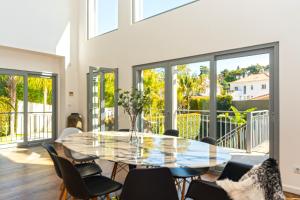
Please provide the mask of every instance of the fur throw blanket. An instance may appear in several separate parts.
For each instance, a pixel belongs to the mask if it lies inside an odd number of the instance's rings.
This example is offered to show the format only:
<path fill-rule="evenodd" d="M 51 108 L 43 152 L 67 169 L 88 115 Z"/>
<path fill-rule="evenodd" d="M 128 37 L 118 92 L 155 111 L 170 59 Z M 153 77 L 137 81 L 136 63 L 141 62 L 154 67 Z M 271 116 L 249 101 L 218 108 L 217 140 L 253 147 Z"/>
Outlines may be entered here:
<path fill-rule="evenodd" d="M 217 184 L 225 190 L 230 198 L 234 200 L 284 200 L 285 198 L 282 187 L 280 172 L 276 160 L 270 158 L 262 163 L 261 165 L 253 167 L 250 171 L 245 174 L 239 181 L 240 182 L 235 182 L 228 179 L 222 180 L 217 181 Z"/>

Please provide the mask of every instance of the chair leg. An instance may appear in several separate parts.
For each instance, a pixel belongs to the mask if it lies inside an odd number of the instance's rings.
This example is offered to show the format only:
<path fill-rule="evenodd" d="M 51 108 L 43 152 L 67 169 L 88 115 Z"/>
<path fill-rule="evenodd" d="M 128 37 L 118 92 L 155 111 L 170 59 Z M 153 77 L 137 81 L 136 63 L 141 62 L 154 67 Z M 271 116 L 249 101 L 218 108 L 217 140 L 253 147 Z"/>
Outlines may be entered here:
<path fill-rule="evenodd" d="M 181 200 L 184 200 L 185 198 L 185 190 L 186 184 L 186 180 L 184 177 L 183 182 L 182 189 L 181 193 L 182 191 L 181 196 Z"/>
<path fill-rule="evenodd" d="M 62 200 L 62 198 L 65 192 L 65 190 L 66 189 L 62 188 L 60 193 L 59 200 Z"/>
<path fill-rule="evenodd" d="M 64 182 L 62 182 L 60 186 L 60 190 L 63 190 L 64 188 Z"/>
<path fill-rule="evenodd" d="M 65 200 L 67 200 L 67 196 L 68 192 L 67 194 L 67 190 L 68 189 L 64 188 L 62 198 L 60 199 Z"/>
<path fill-rule="evenodd" d="M 115 162 L 114 165 L 111 176 L 112 181 L 113 180 L 115 180 L 116 172 L 117 172 L 118 164 L 119 163 Z"/>

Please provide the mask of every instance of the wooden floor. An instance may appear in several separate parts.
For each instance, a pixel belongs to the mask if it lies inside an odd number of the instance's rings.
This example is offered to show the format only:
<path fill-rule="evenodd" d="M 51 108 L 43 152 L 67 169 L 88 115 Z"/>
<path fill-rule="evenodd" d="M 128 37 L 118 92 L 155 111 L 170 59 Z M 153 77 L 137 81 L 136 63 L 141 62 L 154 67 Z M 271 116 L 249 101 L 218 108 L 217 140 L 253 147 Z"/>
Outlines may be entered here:
<path fill-rule="evenodd" d="M 60 180 L 56 176 L 52 163 L 46 152 L 40 147 L 35 147 L 26 149 L 22 148 L 0 149 L 0 200 L 37 200 L 41 199 L 46 200 L 53 200 L 58 199 Z M 110 176 L 112 167 L 112 163 L 102 161 L 100 163 L 105 175 Z M 287 200 L 300 200 L 300 197 L 291 194 L 287 194 Z M 117 177 L 118 181 L 123 182 L 125 174 L 121 175 Z"/>

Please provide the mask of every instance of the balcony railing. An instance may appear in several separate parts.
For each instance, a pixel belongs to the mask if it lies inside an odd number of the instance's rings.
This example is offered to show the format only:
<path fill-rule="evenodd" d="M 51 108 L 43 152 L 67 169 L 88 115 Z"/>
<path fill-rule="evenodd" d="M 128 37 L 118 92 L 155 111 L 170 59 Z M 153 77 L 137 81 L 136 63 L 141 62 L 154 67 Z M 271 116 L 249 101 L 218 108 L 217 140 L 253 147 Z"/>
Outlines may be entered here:
<path fill-rule="evenodd" d="M 24 127 L 24 112 L 6 112 L 4 113 L 0 113 L 0 144 L 8 144 L 20 142 L 24 142 L 24 137 L 25 132 Z M 52 112 L 28 112 L 28 117 L 27 130 L 28 130 L 26 139 L 29 141 L 41 140 L 48 139 L 52 138 Z"/>
<path fill-rule="evenodd" d="M 269 112 L 265 110 L 261 110 L 263 111 L 248 112 L 244 123 L 234 119 L 234 113 L 230 111 L 217 111 L 217 122 L 216 126 L 217 132 L 217 141 L 219 146 L 238 149 L 242 149 L 251 152 L 253 148 L 261 144 L 269 139 Z M 194 139 L 198 140 L 209 135 L 210 117 L 210 112 L 207 110 L 177 110 L 177 128 L 181 137 L 189 139 Z M 164 127 L 165 119 L 163 110 L 155 111 L 147 111 L 143 119 L 144 129 L 145 131 L 157 134 L 163 134 L 165 128 Z"/>

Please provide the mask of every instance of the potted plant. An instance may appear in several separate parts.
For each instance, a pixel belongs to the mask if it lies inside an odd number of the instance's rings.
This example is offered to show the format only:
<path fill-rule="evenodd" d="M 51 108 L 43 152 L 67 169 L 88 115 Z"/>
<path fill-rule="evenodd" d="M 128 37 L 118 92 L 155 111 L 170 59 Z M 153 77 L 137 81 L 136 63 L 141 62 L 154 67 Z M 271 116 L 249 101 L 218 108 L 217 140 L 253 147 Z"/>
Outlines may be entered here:
<path fill-rule="evenodd" d="M 128 91 L 120 90 L 119 95 L 118 101 L 118 105 L 122 107 L 123 108 L 125 113 L 129 116 L 131 125 L 131 132 L 130 141 L 132 141 L 134 132 L 136 137 L 136 124 L 138 116 L 142 113 L 145 106 L 150 103 L 149 90 L 143 91 L 138 90 L 134 88 L 130 91 Z"/>

